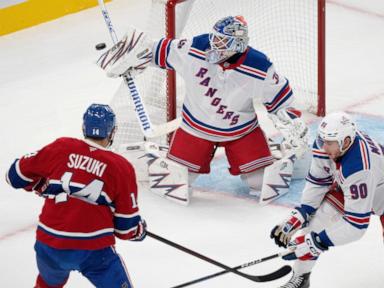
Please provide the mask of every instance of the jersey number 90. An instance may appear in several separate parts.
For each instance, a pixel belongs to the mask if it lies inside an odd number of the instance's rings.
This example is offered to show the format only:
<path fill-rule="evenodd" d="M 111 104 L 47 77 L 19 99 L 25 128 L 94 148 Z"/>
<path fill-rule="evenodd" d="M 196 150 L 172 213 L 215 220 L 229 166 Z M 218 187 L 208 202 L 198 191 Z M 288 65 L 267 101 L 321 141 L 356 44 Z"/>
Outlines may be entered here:
<path fill-rule="evenodd" d="M 359 199 L 363 199 L 367 197 L 368 191 L 366 183 L 362 183 L 358 185 L 354 185 L 356 184 L 350 186 L 351 198 L 355 200 L 361 198 Z"/>

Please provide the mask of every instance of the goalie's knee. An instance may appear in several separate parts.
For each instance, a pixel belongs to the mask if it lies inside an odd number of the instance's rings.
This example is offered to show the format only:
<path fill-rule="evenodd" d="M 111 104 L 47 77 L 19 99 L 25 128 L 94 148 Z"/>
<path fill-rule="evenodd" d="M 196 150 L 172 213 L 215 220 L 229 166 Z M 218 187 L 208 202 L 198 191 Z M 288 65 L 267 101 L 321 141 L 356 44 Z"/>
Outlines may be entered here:
<path fill-rule="evenodd" d="M 256 195 L 260 194 L 262 187 L 263 180 L 265 168 L 264 166 L 263 168 L 256 170 L 250 173 L 245 174 L 241 174 L 241 178 L 247 185 L 250 189 L 250 194 L 252 195 Z"/>

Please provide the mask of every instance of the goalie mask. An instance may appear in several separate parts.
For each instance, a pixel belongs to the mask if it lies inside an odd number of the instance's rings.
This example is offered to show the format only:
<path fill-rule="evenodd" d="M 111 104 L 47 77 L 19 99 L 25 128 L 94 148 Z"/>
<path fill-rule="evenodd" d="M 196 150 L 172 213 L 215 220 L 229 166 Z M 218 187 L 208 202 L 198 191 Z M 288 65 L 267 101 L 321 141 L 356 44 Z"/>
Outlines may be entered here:
<path fill-rule="evenodd" d="M 319 148 L 323 148 L 324 144 L 324 141 L 337 141 L 342 155 L 351 146 L 355 139 L 356 135 L 356 126 L 354 122 L 351 117 L 347 114 L 343 112 L 337 112 L 328 115 L 324 117 L 319 126 L 318 130 L 318 134 L 316 139 L 316 143 Z M 352 143 L 347 147 L 343 149 L 344 142 L 347 137 L 349 137 Z"/>
<path fill-rule="evenodd" d="M 108 138 L 112 141 L 116 125 L 116 118 L 114 113 L 110 106 L 101 104 L 93 104 L 88 107 L 83 116 L 83 133 L 85 137 L 95 139 L 103 139 Z"/>
<path fill-rule="evenodd" d="M 213 32 L 209 34 L 209 39 L 211 48 L 206 53 L 206 57 L 208 62 L 213 63 L 219 63 L 227 59 L 237 53 L 242 53 L 246 51 L 248 44 L 249 40 L 248 35 L 248 27 L 246 22 L 242 16 L 229 16 L 219 20 L 213 27 Z"/>

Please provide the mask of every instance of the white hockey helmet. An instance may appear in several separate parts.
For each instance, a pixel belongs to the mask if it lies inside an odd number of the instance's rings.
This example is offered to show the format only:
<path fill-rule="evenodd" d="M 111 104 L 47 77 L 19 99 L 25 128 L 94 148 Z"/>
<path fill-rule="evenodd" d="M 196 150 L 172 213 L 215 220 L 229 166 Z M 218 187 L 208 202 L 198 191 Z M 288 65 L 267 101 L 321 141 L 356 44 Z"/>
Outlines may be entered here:
<path fill-rule="evenodd" d="M 246 51 L 248 44 L 249 40 L 248 35 L 248 26 L 243 16 L 229 16 L 221 19 L 215 23 L 212 33 L 209 34 L 209 38 L 211 49 L 207 53 L 207 61 L 211 63 L 219 63 L 225 60 L 233 55 L 237 53 L 242 53 Z"/>
<path fill-rule="evenodd" d="M 346 138 L 349 137 L 351 141 L 351 145 L 354 141 L 356 136 L 356 126 L 350 115 L 344 112 L 336 112 L 328 115 L 324 117 L 319 126 L 318 129 L 316 141 L 319 148 L 322 148 L 324 144 L 324 141 L 337 141 L 340 148 L 340 152 L 344 153 L 350 146 L 349 146 L 344 149 L 342 149 Z"/>

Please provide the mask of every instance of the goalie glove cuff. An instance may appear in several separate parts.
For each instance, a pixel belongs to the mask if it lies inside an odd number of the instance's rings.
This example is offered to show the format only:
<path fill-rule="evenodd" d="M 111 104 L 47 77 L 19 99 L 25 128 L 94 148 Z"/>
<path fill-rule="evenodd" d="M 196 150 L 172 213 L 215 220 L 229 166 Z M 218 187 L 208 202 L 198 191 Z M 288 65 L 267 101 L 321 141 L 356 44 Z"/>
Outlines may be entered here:
<path fill-rule="evenodd" d="M 273 122 L 275 127 L 281 132 L 284 138 L 283 145 L 284 149 L 287 150 L 294 149 L 296 155 L 300 158 L 304 153 L 308 147 L 308 140 L 309 130 L 307 126 L 304 122 L 300 117 L 301 113 L 300 111 L 292 108 L 282 108 L 275 113 L 269 115 Z"/>

